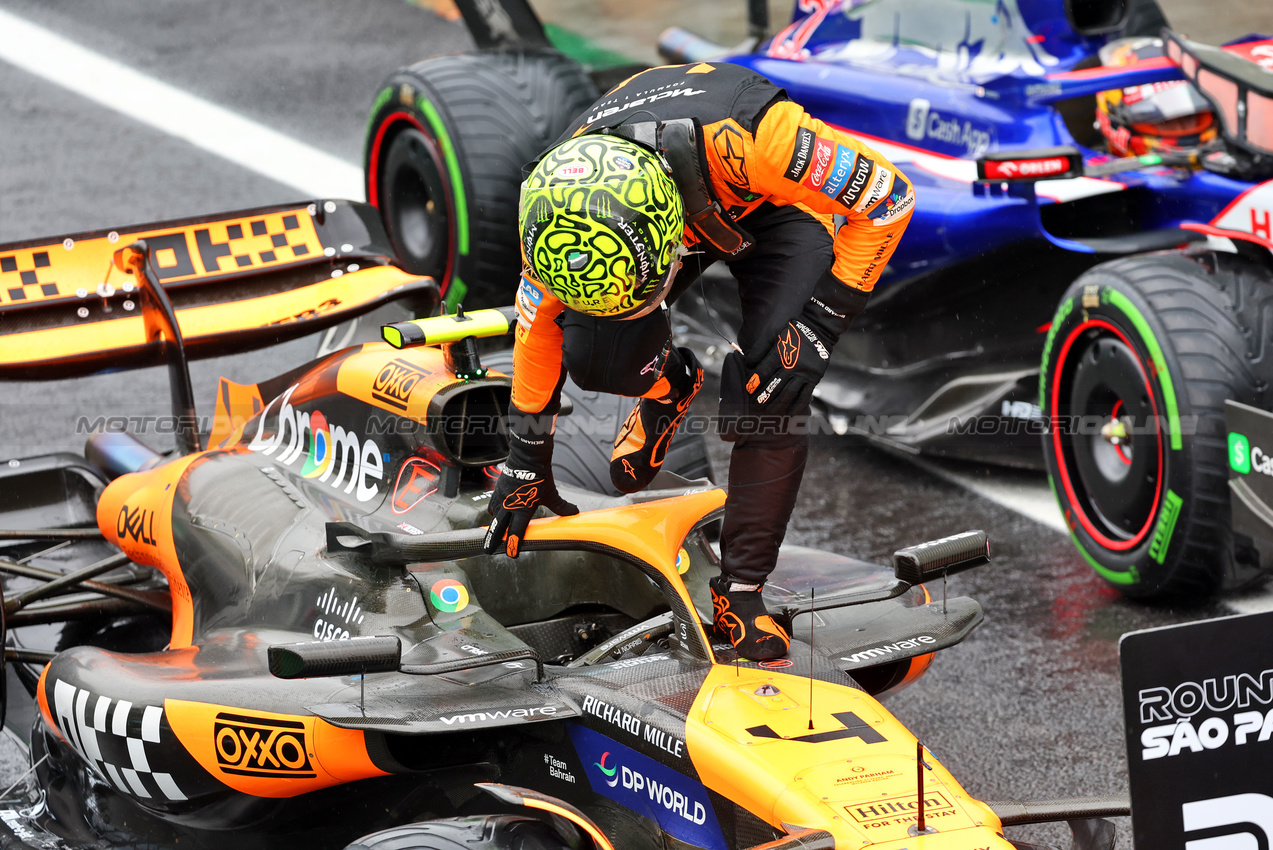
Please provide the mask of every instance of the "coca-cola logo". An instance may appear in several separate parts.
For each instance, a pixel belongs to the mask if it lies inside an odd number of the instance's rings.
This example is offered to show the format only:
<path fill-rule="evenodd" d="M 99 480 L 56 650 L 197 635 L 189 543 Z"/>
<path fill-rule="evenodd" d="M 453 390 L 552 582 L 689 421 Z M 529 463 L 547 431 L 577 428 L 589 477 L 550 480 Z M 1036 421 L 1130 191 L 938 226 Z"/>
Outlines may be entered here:
<path fill-rule="evenodd" d="M 813 156 L 813 166 L 808 177 L 808 183 L 810 187 L 816 190 L 820 189 L 825 180 L 834 154 L 835 146 L 831 143 L 821 138 L 816 138 Z"/>

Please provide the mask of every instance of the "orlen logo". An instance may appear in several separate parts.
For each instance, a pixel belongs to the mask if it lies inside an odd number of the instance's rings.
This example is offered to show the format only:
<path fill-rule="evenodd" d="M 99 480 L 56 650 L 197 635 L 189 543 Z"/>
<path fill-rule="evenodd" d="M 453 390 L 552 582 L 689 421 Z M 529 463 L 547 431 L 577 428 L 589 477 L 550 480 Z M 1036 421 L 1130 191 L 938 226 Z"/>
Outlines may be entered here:
<path fill-rule="evenodd" d="M 1043 177 L 1065 173 L 1069 170 L 1070 164 L 1067 158 L 1049 158 L 1045 159 L 1035 159 L 996 161 L 986 161 L 985 166 L 986 178 L 991 179 L 1006 179 L 1030 177 Z"/>
<path fill-rule="evenodd" d="M 304 457 L 300 473 L 307 478 L 314 478 L 348 494 L 353 494 L 359 502 L 367 502 L 379 495 L 379 486 L 368 483 L 368 479 L 382 481 L 384 470 L 381 450 L 373 439 L 361 440 L 356 434 L 337 425 L 330 425 L 318 410 L 308 413 L 296 410 L 290 404 L 290 398 L 298 385 L 294 385 L 278 400 L 279 408 L 274 417 L 274 434 L 265 437 L 266 426 L 274 400 L 260 415 L 255 435 L 248 445 L 249 450 L 270 456 L 277 452 L 278 463 L 291 466 Z"/>
<path fill-rule="evenodd" d="M 396 359 L 386 364 L 377 374 L 373 382 L 372 391 L 373 398 L 399 410 L 405 411 L 411 393 L 415 386 L 427 373 L 405 360 Z"/>
<path fill-rule="evenodd" d="M 816 190 L 821 189 L 827 175 L 835 150 L 835 145 L 819 137 L 815 141 L 813 163 L 807 179 L 807 185 Z"/>
<path fill-rule="evenodd" d="M 214 740 L 218 766 L 226 773 L 258 777 L 293 778 L 312 778 L 316 776 L 306 749 L 305 730 L 303 722 L 247 717 L 223 712 L 217 715 L 214 724 Z"/>
<path fill-rule="evenodd" d="M 602 756 L 599 762 L 595 763 L 601 772 L 607 777 L 606 784 L 610 787 L 615 787 L 619 781 L 618 770 L 617 766 L 606 767 L 606 761 L 610 758 L 611 754 L 608 750 Z"/>

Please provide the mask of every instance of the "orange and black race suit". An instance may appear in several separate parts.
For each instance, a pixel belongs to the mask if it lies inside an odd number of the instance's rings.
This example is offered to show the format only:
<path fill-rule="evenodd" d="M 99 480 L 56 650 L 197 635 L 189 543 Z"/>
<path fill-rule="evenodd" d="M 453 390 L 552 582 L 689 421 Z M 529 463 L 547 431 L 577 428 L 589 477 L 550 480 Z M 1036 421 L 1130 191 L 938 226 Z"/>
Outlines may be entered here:
<path fill-rule="evenodd" d="M 834 258 L 829 272 L 844 285 L 869 294 L 896 247 L 915 202 L 913 189 L 904 175 L 877 151 L 812 117 L 761 76 L 737 65 L 702 63 L 692 65 L 660 67 L 635 75 L 602 97 L 572 124 L 568 137 L 635 120 L 695 118 L 701 125 L 700 145 L 715 196 L 730 217 L 746 228 L 748 216 L 765 206 L 794 206 L 813 216 L 833 239 Z M 527 273 L 517 299 L 519 322 L 516 337 L 513 401 L 520 411 L 537 414 L 553 400 L 562 376 L 562 331 L 556 321 L 565 306 Z M 684 241 L 693 248 L 704 240 L 688 226 Z"/>
<path fill-rule="evenodd" d="M 688 246 L 702 252 L 688 256 L 673 286 L 669 304 L 714 259 L 724 260 L 738 282 L 742 311 L 736 340 L 743 357 L 729 356 L 722 379 L 722 414 L 730 384 L 741 395 L 746 378 L 729 378 L 731 361 L 742 361 L 744 369 L 756 369 L 767 351 L 781 350 L 781 335 L 813 304 L 839 304 L 839 327 L 814 343 L 827 348 L 862 307 L 901 238 L 916 200 L 909 180 L 878 152 L 815 119 L 764 78 L 735 64 L 702 64 L 651 69 L 635 76 L 605 95 L 576 120 L 565 136 L 609 129 L 621 135 L 625 125 L 643 121 L 663 122 L 689 118 L 698 122 L 699 167 L 730 224 L 745 229 L 753 246 L 731 256 L 711 239 L 722 232 L 690 224 L 683 235 Z M 685 393 L 688 357 L 671 345 L 668 315 L 660 310 L 630 321 L 605 320 L 566 310 L 547 288 L 525 273 L 517 297 L 518 321 L 515 344 L 513 402 L 519 414 L 556 413 L 566 371 L 582 389 L 661 399 Z M 743 582 L 762 582 L 773 567 L 794 505 L 808 450 L 807 431 L 762 431 L 735 438 L 729 473 L 729 489 L 721 538 L 723 572 Z M 808 414 L 807 395 L 785 415 Z M 684 175 L 672 174 L 685 196 Z"/>

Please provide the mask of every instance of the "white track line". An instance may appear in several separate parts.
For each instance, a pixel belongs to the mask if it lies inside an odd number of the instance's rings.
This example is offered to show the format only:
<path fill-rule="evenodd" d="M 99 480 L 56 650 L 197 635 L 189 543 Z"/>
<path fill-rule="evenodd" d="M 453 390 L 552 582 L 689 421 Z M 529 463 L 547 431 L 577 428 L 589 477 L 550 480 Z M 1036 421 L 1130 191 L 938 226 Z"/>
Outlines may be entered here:
<path fill-rule="evenodd" d="M 1006 470 L 997 470 L 995 478 L 976 477 L 950 468 L 943 464 L 916 457 L 909 460 L 934 475 L 964 488 L 992 502 L 1014 511 L 1040 524 L 1066 534 L 1068 530 L 1058 504 L 1044 478 L 1036 478 Z"/>
<path fill-rule="evenodd" d="M 0 9 L 0 58 L 30 73 L 259 174 L 300 191 L 305 197 L 364 199 L 362 169 L 209 102 L 140 73 Z"/>

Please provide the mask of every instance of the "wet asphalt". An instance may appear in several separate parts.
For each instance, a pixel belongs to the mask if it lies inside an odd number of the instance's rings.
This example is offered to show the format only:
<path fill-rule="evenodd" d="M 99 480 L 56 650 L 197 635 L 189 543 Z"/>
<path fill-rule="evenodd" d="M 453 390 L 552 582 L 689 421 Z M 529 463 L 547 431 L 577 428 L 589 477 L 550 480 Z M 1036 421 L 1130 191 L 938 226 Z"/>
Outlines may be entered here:
<path fill-rule="evenodd" d="M 993 564 L 950 579 L 948 593 L 977 598 L 987 620 L 964 644 L 942 652 L 926 677 L 887 704 L 980 799 L 1026 799 L 1126 792 L 1117 644 L 1122 633 L 1228 613 L 1218 601 L 1166 608 L 1127 601 L 1094 576 L 1064 536 L 879 450 L 845 438 L 816 438 L 788 540 L 884 563 L 896 548 L 972 528 L 988 531 L 996 554 Z M 365 3 L 207 0 L 203 2 L 0 0 L 0 8 L 352 163 L 360 162 L 364 123 L 377 84 L 395 67 L 432 54 L 462 49 L 471 42 L 462 25 L 400 0 L 371 0 Z M 0 61 L 0 242 L 295 200 L 297 191 L 243 169 Z M 0 384 L 0 459 L 82 449 L 81 419 L 114 414 L 162 414 L 168 411 L 166 374 L 153 369 L 50 384 Z M 200 411 L 210 412 L 216 376 L 254 383 L 312 358 L 318 343 L 311 337 L 272 351 L 198 363 L 193 370 Z M 1014 831 L 1009 837 L 1068 845 L 1064 827 Z M 23 769 L 11 747 L 4 746 L 0 782 Z M 718 473 L 726 470 L 727 446 L 711 446 Z M 1131 846 L 1124 822 L 1118 846 Z"/>

